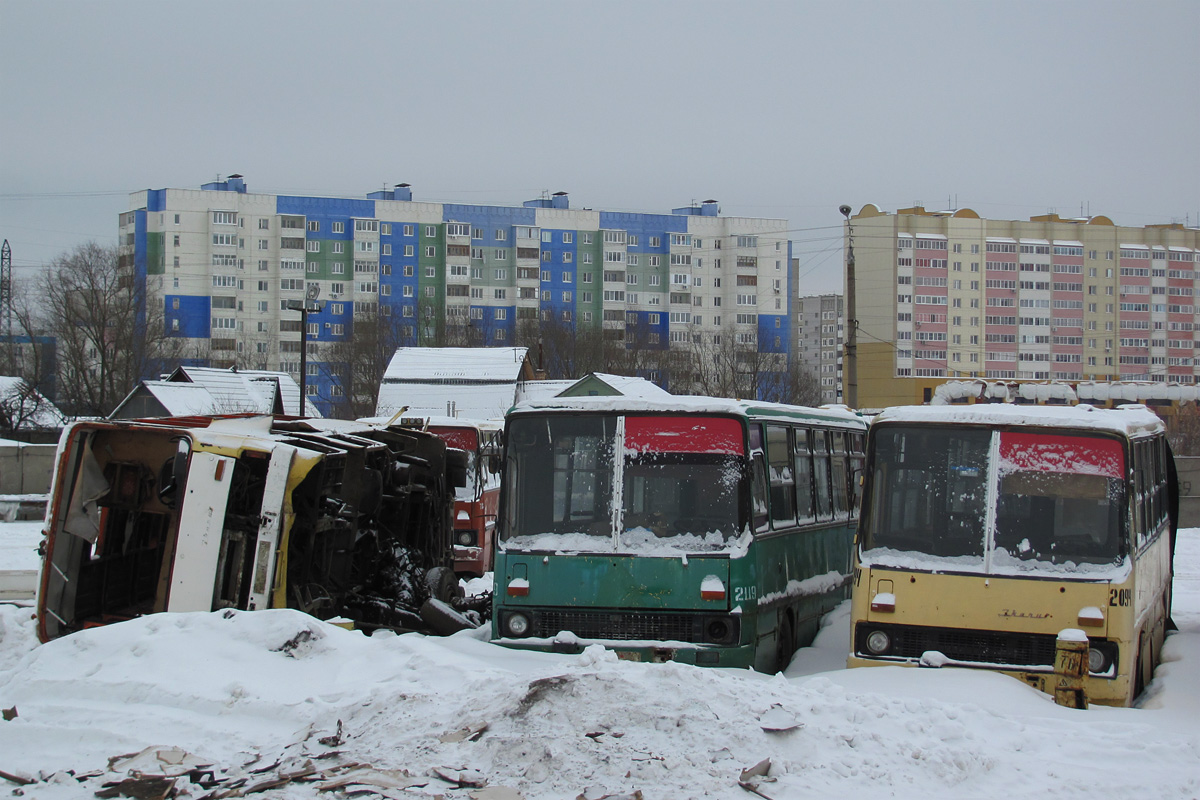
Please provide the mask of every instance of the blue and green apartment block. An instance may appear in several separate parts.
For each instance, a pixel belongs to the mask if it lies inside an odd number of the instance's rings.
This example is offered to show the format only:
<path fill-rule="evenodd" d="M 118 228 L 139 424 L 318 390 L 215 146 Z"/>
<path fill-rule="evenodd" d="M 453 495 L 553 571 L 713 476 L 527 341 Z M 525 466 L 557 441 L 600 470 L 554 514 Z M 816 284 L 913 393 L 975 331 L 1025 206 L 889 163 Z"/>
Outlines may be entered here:
<path fill-rule="evenodd" d="M 307 349 L 306 392 L 325 411 L 341 402 L 344 368 L 333 362 L 364 323 L 387 326 L 399 346 L 461 344 L 513 346 L 524 325 L 551 327 L 572 337 L 596 336 L 631 347 L 691 351 L 700 362 L 714 360 L 717 350 L 736 348 L 743 359 L 783 374 L 794 349 L 792 315 L 796 284 L 785 220 L 721 216 L 714 200 L 658 214 L 572 209 L 564 192 L 510 206 L 420 202 L 405 183 L 358 198 L 253 194 L 239 175 L 191 189 L 141 190 L 130 195 L 130 210 L 120 215 L 120 243 L 149 304 L 159 304 L 168 333 L 185 340 L 190 363 L 281 370 L 299 377 L 301 341 L 300 314 L 286 307 L 316 291 L 320 310 L 309 313 L 303 344 Z M 673 376 L 670 391 L 692 391 L 687 377 Z"/>

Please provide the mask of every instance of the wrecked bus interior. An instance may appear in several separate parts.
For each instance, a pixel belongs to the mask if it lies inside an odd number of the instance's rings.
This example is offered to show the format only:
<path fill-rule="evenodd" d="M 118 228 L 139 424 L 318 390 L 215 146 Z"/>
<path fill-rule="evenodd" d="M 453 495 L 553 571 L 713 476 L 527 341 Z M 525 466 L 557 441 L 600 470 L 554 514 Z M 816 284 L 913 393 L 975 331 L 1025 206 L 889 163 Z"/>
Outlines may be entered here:
<path fill-rule="evenodd" d="M 449 604 L 459 591 L 452 567 L 454 489 L 465 482 L 466 456 L 435 435 L 417 430 L 340 421 L 249 415 L 79 422 L 66 429 L 59 446 L 43 543 L 43 565 L 38 603 L 38 633 L 43 642 L 82 629 L 156 612 L 292 607 L 322 619 L 346 618 L 363 628 L 422 629 L 421 610 L 431 598 Z"/>

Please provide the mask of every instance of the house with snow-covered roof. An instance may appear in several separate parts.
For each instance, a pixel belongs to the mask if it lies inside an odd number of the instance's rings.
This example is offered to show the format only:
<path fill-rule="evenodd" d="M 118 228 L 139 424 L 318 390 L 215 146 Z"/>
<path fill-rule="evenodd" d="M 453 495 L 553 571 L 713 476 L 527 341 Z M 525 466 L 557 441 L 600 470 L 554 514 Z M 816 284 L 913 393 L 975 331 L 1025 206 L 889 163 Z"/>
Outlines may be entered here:
<path fill-rule="evenodd" d="M 132 419 L 150 417 L 247 413 L 296 415 L 300 409 L 300 388 L 288 373 L 257 370 L 247 370 L 181 366 L 161 380 L 140 382 L 109 416 L 114 419 Z M 322 416 L 309 400 L 305 403 L 306 417 Z"/>
<path fill-rule="evenodd" d="M 390 416 L 403 409 L 410 416 L 436 415 L 474 419 L 493 419 L 502 417 L 517 402 L 519 387 L 524 383 L 534 381 L 535 372 L 525 347 L 492 348 L 430 347 L 401 347 L 395 352 L 383 377 L 377 401 L 376 416 Z"/>

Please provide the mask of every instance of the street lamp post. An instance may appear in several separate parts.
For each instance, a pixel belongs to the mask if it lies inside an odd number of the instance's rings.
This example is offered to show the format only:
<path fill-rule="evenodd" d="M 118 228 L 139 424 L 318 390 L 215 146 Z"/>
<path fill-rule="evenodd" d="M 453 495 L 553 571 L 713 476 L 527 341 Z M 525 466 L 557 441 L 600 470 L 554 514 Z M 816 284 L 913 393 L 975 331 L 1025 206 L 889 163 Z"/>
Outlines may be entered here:
<path fill-rule="evenodd" d="M 847 324 L 847 331 L 845 349 L 845 361 L 846 383 L 844 396 L 845 404 L 854 409 L 858 407 L 857 321 L 856 316 L 856 292 L 855 259 L 853 247 L 853 229 L 850 214 L 852 210 L 849 205 L 841 205 L 838 211 L 846 218 L 847 240 L 847 251 L 845 280 Z"/>
<path fill-rule="evenodd" d="M 310 312 L 320 312 L 321 304 L 317 301 L 320 291 L 320 285 L 312 282 L 308 287 L 305 300 L 288 300 L 286 306 L 288 310 L 300 311 L 301 315 L 300 346 L 300 373 L 299 388 L 300 392 L 299 411 L 299 416 L 305 417 L 307 362 L 307 317 Z"/>

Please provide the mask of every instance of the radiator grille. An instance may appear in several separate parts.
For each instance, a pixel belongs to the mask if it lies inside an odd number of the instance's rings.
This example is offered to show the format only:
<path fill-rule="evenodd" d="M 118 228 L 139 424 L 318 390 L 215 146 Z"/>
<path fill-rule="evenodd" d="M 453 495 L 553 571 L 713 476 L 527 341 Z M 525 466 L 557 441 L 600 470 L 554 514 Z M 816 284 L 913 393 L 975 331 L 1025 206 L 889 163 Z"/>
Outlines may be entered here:
<path fill-rule="evenodd" d="M 629 612 L 606 612 L 571 610 L 554 611 L 538 611 L 533 617 L 531 635 L 537 637 L 552 637 L 565 629 L 584 639 L 679 641 L 690 642 L 702 642 L 702 630 L 699 617 L 693 615 Z"/>
<path fill-rule="evenodd" d="M 925 651 L 937 651 L 954 660 L 1007 665 L 1041 665 L 1053 667 L 1057 636 L 1052 634 L 1037 634 L 892 625 L 858 624 L 856 634 L 855 649 L 857 654 L 869 658 L 874 656 L 865 648 L 865 636 L 873 630 L 882 630 L 891 636 L 892 647 L 887 656 L 918 659 Z"/>

